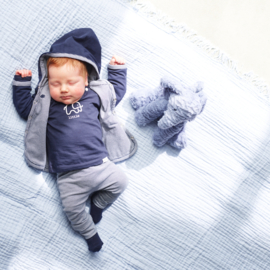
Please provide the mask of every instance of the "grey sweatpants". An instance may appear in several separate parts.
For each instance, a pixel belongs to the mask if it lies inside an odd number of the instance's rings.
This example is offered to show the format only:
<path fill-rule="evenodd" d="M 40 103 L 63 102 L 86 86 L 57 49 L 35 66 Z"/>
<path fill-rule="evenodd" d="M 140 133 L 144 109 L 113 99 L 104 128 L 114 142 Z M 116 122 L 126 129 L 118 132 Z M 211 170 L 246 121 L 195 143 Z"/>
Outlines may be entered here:
<path fill-rule="evenodd" d="M 93 166 L 85 169 L 67 172 L 58 174 L 57 181 L 59 191 L 62 202 L 63 209 L 69 220 L 73 229 L 81 234 L 86 239 L 88 239 L 95 235 L 97 231 L 94 223 L 90 214 L 86 212 L 85 208 L 87 199 L 93 195 L 92 199 L 94 204 L 103 210 L 107 205 L 112 204 L 125 189 L 128 183 L 128 180 L 125 174 L 112 162 L 108 160 L 107 162 L 97 166 Z"/>

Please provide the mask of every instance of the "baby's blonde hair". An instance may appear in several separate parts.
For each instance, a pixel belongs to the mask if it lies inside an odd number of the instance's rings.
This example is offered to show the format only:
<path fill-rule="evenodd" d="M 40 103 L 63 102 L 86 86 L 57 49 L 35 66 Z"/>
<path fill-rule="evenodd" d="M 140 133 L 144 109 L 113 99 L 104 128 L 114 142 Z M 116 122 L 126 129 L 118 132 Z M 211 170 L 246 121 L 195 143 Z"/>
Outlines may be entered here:
<path fill-rule="evenodd" d="M 85 78 L 88 74 L 86 66 L 84 63 L 78 60 L 71 58 L 62 57 L 56 58 L 50 57 L 47 61 L 48 79 L 49 77 L 49 66 L 53 65 L 57 67 L 60 67 L 65 65 L 66 64 L 73 67 L 74 68 L 79 68 L 80 70 L 80 75 L 84 77 Z"/>

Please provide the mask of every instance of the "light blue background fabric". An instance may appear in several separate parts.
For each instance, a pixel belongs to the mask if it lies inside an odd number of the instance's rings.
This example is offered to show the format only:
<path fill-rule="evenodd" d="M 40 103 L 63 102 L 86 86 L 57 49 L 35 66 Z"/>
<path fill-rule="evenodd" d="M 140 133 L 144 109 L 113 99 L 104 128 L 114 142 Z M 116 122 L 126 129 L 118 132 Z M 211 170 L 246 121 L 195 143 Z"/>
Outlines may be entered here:
<path fill-rule="evenodd" d="M 175 33 L 165 32 L 138 11 L 120 0 L 68 1 L 9 1 L 3 0 L 0 5 L 1 12 L 0 23 L 0 79 L 1 83 L 0 116 L 0 261 L 1 269 L 54 269 L 190 269 L 195 270 L 214 269 L 270 269 L 270 182 L 269 103 L 252 84 L 240 78 L 235 72 L 207 55 L 202 49 Z M 72 230 L 63 212 L 54 176 L 27 168 L 23 155 L 23 136 L 26 123 L 17 114 L 12 102 L 12 80 L 16 69 L 27 68 L 33 71 L 33 87 L 37 82 L 37 64 L 39 55 L 48 50 L 53 42 L 68 31 L 82 27 L 92 27 L 100 40 L 103 50 L 102 76 L 106 77 L 106 65 L 113 54 L 118 54 L 127 59 L 128 69 L 127 95 L 117 108 L 117 112 L 122 121 L 138 141 L 139 147 L 137 154 L 129 160 L 118 165 L 125 171 L 130 181 L 128 188 L 114 205 L 106 211 L 98 227 L 99 234 L 104 243 L 102 251 L 97 254 L 89 253 L 85 240 Z M 187 124 L 188 147 L 180 153 L 167 145 L 159 149 L 152 145 L 153 124 L 139 129 L 134 120 L 134 112 L 129 103 L 129 94 L 139 89 L 152 89 L 158 86 L 160 78 L 167 75 L 175 77 L 182 76 L 188 85 L 198 80 L 203 81 L 208 99 L 204 112 L 194 121 Z"/>

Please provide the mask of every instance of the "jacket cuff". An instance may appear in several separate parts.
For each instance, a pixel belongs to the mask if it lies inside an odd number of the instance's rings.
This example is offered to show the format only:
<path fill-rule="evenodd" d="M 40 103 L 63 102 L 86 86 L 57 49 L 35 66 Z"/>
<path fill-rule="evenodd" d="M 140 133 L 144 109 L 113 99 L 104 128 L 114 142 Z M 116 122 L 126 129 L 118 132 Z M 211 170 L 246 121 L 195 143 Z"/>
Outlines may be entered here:
<path fill-rule="evenodd" d="M 15 81 L 19 81 L 23 82 L 27 81 L 31 81 L 32 77 L 33 76 L 21 77 L 21 75 L 15 75 L 14 78 Z"/>
<path fill-rule="evenodd" d="M 31 86 L 31 81 L 32 77 L 31 76 L 25 77 L 21 77 L 20 75 L 16 75 L 14 76 L 13 85 L 16 86 Z"/>
<path fill-rule="evenodd" d="M 111 69 L 127 69 L 127 65 L 123 64 L 125 65 L 112 65 L 108 64 L 108 68 Z"/>

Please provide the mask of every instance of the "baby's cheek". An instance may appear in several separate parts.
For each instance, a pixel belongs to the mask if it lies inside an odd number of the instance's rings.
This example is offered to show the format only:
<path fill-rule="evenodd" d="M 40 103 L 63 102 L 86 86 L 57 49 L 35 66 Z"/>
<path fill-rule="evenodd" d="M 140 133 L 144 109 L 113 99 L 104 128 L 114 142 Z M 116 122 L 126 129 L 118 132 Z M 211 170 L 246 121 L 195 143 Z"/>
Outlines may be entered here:
<path fill-rule="evenodd" d="M 74 90 L 75 93 L 74 93 L 77 97 L 81 97 L 84 93 L 85 91 L 85 87 L 83 86 L 84 87 L 79 87 Z"/>
<path fill-rule="evenodd" d="M 58 92 L 52 89 L 50 89 L 50 95 L 53 99 L 57 101 L 59 97 L 58 93 L 56 93 Z"/>

